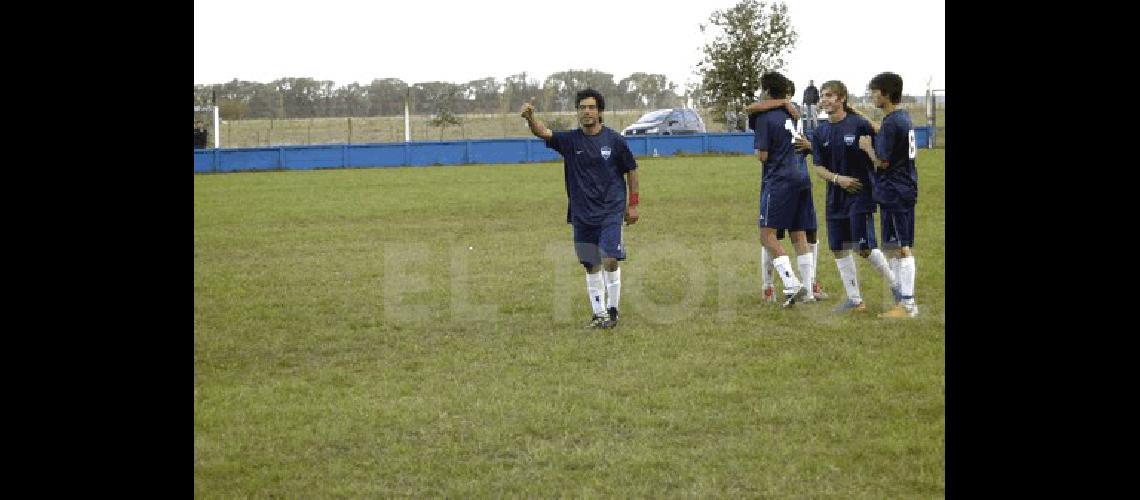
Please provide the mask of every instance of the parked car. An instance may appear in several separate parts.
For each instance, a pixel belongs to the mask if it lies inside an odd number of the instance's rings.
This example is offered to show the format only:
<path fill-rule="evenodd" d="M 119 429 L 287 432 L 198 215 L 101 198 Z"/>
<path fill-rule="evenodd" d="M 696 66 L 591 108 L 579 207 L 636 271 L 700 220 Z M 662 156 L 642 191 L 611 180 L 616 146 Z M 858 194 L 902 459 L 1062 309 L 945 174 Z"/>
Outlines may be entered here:
<path fill-rule="evenodd" d="M 696 111 L 690 108 L 672 108 L 655 110 L 644 115 L 634 123 L 622 130 L 622 136 L 649 135 L 672 135 L 706 133 L 706 127 L 699 115 Z"/>

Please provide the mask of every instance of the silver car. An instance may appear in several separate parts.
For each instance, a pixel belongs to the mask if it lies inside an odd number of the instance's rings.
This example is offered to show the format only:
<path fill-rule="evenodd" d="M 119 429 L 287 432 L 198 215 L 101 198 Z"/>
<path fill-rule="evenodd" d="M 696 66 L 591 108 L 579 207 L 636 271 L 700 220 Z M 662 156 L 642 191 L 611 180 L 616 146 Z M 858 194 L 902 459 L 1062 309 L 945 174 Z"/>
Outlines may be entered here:
<path fill-rule="evenodd" d="M 690 108 L 672 108 L 655 110 L 644 115 L 634 123 L 622 130 L 622 136 L 649 135 L 675 135 L 705 133 L 707 128 L 696 111 Z"/>

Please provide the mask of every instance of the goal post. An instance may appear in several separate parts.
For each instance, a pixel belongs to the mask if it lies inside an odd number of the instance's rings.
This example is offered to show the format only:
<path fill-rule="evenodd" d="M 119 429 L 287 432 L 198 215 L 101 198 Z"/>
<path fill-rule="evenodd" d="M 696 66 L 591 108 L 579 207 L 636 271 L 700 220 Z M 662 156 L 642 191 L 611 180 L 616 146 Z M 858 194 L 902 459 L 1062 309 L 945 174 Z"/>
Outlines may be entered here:
<path fill-rule="evenodd" d="M 195 113 L 205 112 L 210 114 L 212 125 L 211 130 L 213 131 L 214 141 L 214 148 L 220 148 L 220 139 L 221 135 L 219 115 L 219 110 L 218 106 L 214 105 L 212 106 L 195 106 L 194 109 Z"/>

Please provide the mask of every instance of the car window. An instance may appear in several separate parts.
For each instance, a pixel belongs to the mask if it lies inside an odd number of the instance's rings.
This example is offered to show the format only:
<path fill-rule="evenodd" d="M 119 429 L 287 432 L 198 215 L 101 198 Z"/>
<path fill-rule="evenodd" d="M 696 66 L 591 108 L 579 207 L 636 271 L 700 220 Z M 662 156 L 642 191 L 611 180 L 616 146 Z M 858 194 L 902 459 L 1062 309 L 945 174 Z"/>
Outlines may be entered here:
<path fill-rule="evenodd" d="M 666 110 L 659 110 L 648 113 L 639 118 L 636 123 L 650 123 L 662 121 L 670 114 L 672 110 L 664 109 Z"/>
<path fill-rule="evenodd" d="M 685 120 L 680 111 L 673 111 L 675 112 L 671 113 L 667 121 L 674 121 L 674 120 L 680 123 L 685 121 Z"/>
<path fill-rule="evenodd" d="M 699 118 L 693 110 L 689 109 L 690 110 L 684 110 L 688 121 L 695 127 L 699 127 L 700 122 Z"/>

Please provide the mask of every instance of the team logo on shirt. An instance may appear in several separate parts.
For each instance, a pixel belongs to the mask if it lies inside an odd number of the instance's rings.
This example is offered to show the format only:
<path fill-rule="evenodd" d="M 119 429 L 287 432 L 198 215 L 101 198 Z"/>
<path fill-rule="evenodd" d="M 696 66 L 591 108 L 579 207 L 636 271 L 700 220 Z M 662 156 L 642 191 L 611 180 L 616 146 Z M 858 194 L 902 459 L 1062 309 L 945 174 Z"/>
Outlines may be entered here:
<path fill-rule="evenodd" d="M 602 155 L 604 159 L 608 160 L 610 158 L 611 154 L 611 148 L 607 146 L 603 146 L 600 150 Z"/>
<path fill-rule="evenodd" d="M 856 137 L 855 135 L 844 135 L 843 137 L 846 145 L 849 146 L 853 145 L 855 143 Z"/>

